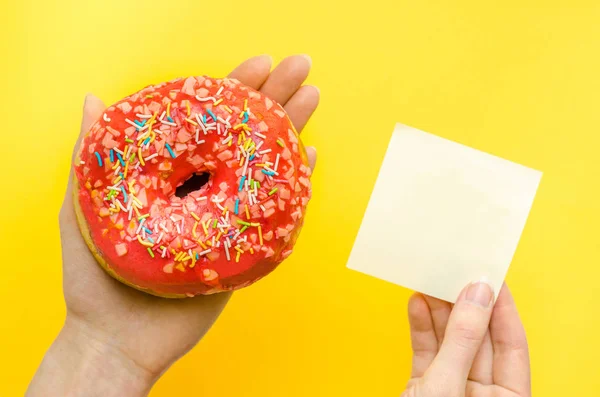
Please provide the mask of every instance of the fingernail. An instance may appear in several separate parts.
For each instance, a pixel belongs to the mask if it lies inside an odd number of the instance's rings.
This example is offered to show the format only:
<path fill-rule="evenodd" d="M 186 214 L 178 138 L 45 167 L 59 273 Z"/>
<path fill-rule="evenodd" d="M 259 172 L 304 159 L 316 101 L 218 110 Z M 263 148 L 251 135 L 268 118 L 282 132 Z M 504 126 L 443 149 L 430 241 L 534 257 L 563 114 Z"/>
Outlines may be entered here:
<path fill-rule="evenodd" d="M 91 95 L 90 93 L 87 93 L 84 99 L 84 102 L 83 107 L 85 108 Z"/>
<path fill-rule="evenodd" d="M 467 290 L 466 295 L 466 300 L 474 303 L 486 308 L 490 306 L 494 296 L 493 289 L 488 280 L 487 277 L 483 277 L 478 281 L 470 285 Z"/>
<path fill-rule="evenodd" d="M 300 55 L 307 60 L 310 66 L 312 66 L 312 59 L 309 55 L 305 54 Z"/>
<path fill-rule="evenodd" d="M 268 59 L 270 64 L 272 64 L 273 60 L 272 56 L 268 54 L 263 54 L 259 56 L 262 57 L 263 57 Z"/>

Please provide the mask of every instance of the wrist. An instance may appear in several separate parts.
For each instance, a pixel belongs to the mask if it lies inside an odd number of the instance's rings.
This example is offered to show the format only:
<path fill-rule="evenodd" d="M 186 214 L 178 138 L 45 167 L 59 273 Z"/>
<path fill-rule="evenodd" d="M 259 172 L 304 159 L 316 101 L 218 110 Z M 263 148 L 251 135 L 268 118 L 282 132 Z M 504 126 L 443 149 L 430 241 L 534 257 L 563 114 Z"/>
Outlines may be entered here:
<path fill-rule="evenodd" d="M 27 396 L 104 396 L 108 397 L 125 395 L 134 397 L 147 395 L 156 379 L 152 373 L 138 365 L 120 350 L 103 339 L 84 323 L 76 319 L 67 317 L 64 327 L 48 351 L 29 388 Z"/>

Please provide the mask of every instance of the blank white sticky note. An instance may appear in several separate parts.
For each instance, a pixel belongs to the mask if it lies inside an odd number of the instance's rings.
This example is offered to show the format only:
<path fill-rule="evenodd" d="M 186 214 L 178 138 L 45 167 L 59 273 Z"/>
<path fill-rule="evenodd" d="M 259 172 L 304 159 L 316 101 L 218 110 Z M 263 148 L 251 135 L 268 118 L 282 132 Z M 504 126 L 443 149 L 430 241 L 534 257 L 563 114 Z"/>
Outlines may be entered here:
<path fill-rule="evenodd" d="M 470 282 L 486 276 L 498 294 L 524 228 L 542 173 L 466 146 L 399 124 L 393 134 L 347 265 L 351 269 L 454 303 L 461 290 Z"/>

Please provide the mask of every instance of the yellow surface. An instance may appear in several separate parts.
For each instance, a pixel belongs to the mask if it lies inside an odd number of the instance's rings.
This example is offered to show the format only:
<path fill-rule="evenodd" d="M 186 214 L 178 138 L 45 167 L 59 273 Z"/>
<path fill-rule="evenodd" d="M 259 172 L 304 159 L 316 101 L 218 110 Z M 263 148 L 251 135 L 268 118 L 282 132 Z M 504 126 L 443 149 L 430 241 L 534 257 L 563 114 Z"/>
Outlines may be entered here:
<path fill-rule="evenodd" d="M 0 80 L 3 90 L 0 100 L 0 161 L 2 176 L 0 240 L 3 248 L 0 282 L 0 396 L 21 395 L 45 351 L 60 328 L 64 317 L 57 218 L 69 167 L 69 155 L 78 130 L 84 93 L 93 92 L 109 103 L 149 83 L 192 74 L 222 75 L 246 57 L 267 52 L 279 60 L 288 53 L 309 52 L 315 64 L 309 81 L 322 89 L 322 105 L 304 133 L 305 143 L 319 147 L 319 158 L 307 223 L 294 255 L 274 274 L 253 287 L 236 294 L 220 320 L 201 344 L 172 368 L 156 386 L 151 396 L 399 396 L 409 373 L 410 354 L 405 306 L 410 291 L 345 269 L 345 263 L 395 121 L 400 121 L 543 171 L 544 177 L 508 277 L 528 332 L 532 356 L 534 396 L 591 396 L 600 394 L 598 329 L 600 321 L 596 300 L 600 275 L 599 213 L 600 145 L 600 4 L 596 1 L 371 1 L 359 4 L 318 0 L 292 1 L 197 1 L 4 1 L 0 10 Z"/>

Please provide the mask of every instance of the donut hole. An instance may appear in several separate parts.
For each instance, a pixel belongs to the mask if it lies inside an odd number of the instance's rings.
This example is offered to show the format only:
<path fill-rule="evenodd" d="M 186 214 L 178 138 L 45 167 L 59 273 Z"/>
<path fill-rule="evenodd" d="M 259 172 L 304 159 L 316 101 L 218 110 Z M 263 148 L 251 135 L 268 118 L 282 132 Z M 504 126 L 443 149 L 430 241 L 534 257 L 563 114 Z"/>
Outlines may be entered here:
<path fill-rule="evenodd" d="M 210 178 L 210 173 L 200 173 L 198 174 L 194 174 L 188 179 L 180 186 L 176 188 L 175 195 L 180 198 L 184 198 L 190 193 L 199 190 L 207 184 Z"/>

